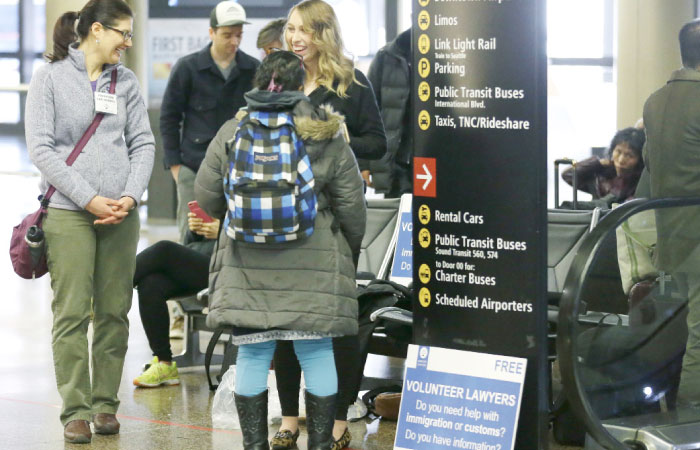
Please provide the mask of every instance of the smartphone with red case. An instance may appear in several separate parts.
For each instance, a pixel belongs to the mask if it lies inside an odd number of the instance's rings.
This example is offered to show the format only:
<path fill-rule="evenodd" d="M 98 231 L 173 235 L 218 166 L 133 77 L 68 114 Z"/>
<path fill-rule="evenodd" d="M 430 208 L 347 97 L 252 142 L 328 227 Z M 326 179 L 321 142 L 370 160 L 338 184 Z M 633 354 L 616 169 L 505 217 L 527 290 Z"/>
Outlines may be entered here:
<path fill-rule="evenodd" d="M 194 201 L 188 202 L 188 206 L 191 212 L 195 214 L 198 218 L 202 219 L 205 223 L 213 222 L 213 219 L 204 212 L 199 206 L 197 201 L 196 200 Z"/>

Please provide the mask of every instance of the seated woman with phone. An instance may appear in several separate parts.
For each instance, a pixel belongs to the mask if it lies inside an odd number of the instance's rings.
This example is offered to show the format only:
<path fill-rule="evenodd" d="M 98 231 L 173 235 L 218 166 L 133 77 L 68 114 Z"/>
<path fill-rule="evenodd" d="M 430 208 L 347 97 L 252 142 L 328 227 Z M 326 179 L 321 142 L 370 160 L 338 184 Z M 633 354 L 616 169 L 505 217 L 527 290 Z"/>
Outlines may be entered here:
<path fill-rule="evenodd" d="M 172 354 L 169 337 L 169 314 L 166 301 L 174 297 L 194 294 L 208 286 L 209 262 L 219 230 L 219 220 L 210 217 L 193 201 L 188 204 L 190 211 L 188 218 L 189 231 L 184 245 L 171 241 L 165 240 L 158 242 L 137 255 L 134 285 L 138 292 L 140 317 L 154 357 L 149 366 L 144 372 L 133 380 L 133 384 L 139 387 L 154 387 L 180 384 L 176 363 L 172 362 Z"/>

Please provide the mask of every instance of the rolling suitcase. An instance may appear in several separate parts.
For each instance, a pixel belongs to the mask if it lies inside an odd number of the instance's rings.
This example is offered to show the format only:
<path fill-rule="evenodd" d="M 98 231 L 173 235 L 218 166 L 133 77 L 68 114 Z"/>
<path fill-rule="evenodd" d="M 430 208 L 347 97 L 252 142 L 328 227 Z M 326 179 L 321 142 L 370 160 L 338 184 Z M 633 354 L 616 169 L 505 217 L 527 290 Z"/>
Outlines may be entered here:
<path fill-rule="evenodd" d="M 572 186 L 573 190 L 573 196 L 572 209 L 578 209 L 577 191 L 578 191 L 576 172 L 576 161 L 569 158 L 562 158 L 554 161 L 554 205 L 555 209 L 563 209 L 559 201 L 559 190 L 560 176 L 559 165 L 568 165 L 572 166 L 573 172 L 573 182 Z"/>

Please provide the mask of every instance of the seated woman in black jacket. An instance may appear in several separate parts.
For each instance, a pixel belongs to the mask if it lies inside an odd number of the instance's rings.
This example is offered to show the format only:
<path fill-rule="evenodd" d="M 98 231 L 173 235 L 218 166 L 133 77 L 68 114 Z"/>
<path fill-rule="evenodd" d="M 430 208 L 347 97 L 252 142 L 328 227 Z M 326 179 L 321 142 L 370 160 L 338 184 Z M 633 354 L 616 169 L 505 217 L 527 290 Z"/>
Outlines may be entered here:
<path fill-rule="evenodd" d="M 602 205 L 610 207 L 612 203 L 621 203 L 632 197 L 640 178 L 644 165 L 642 157 L 642 150 L 645 140 L 645 134 L 643 130 L 629 127 L 621 130 L 616 133 L 609 147 L 607 159 L 600 159 L 595 156 L 577 162 L 575 172 L 578 190 L 592 194 L 594 201 L 599 200 Z M 562 175 L 563 180 L 573 186 L 574 169 L 569 167 Z"/>

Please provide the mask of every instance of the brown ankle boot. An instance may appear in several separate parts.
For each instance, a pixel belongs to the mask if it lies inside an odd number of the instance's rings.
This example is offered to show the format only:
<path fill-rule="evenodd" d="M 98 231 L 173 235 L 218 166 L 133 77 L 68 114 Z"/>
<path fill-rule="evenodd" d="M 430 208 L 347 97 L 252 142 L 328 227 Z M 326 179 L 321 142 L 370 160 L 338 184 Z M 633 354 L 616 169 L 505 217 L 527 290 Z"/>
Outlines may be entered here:
<path fill-rule="evenodd" d="M 73 420 L 66 424 L 64 430 L 64 437 L 66 442 L 73 443 L 90 443 L 92 435 L 88 421 L 84 420 Z"/>
<path fill-rule="evenodd" d="M 119 434 L 120 424 L 116 418 L 116 414 L 102 413 L 98 413 L 94 415 L 93 421 L 96 434 L 106 435 Z"/>

